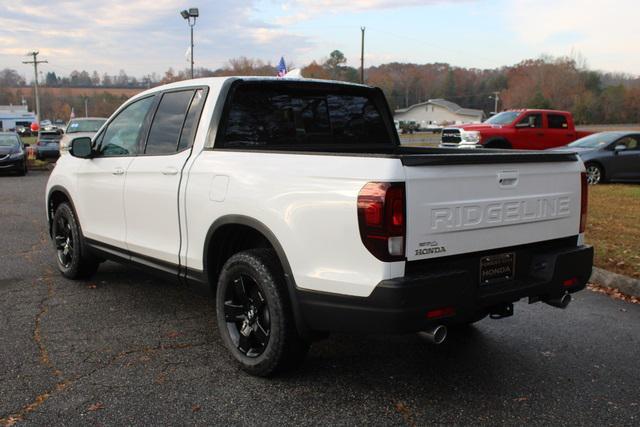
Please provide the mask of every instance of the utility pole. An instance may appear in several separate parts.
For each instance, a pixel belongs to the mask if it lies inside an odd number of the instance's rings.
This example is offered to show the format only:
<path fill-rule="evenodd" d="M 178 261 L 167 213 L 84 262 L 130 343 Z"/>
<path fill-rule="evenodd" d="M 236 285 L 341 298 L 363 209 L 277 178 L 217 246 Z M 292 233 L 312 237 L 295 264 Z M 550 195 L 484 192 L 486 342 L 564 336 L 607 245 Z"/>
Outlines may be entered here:
<path fill-rule="evenodd" d="M 494 94 L 494 113 L 497 114 L 498 112 L 498 103 L 500 98 L 499 97 L 500 92 L 499 91 L 495 91 Z"/>
<path fill-rule="evenodd" d="M 38 90 L 38 64 L 43 63 L 49 63 L 46 60 L 38 61 L 37 58 L 39 51 L 33 51 L 26 54 L 26 56 L 32 56 L 34 60 L 30 61 L 23 61 L 24 64 L 34 64 L 35 78 L 34 82 L 36 105 L 36 122 L 39 123 L 40 121 L 40 106 Z"/>
<path fill-rule="evenodd" d="M 366 27 L 361 27 L 361 83 L 364 84 L 364 45 L 365 33 Z"/>

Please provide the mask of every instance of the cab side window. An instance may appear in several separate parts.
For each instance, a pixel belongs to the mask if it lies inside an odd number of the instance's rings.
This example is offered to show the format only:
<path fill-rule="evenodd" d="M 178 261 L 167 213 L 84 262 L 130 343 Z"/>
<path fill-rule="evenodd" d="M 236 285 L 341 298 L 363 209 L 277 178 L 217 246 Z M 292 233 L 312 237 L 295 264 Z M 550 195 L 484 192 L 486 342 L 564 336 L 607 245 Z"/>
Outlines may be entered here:
<path fill-rule="evenodd" d="M 109 123 L 107 128 L 101 137 L 101 140 L 97 148 L 98 155 L 102 157 L 133 156 L 137 155 L 139 151 L 139 144 L 140 132 L 143 126 L 145 118 L 153 103 L 154 97 L 151 96 L 134 102 L 129 105 L 123 110 Z"/>
<path fill-rule="evenodd" d="M 623 138 L 622 138 L 615 142 L 614 146 L 623 145 L 625 146 L 627 150 L 636 150 L 640 149 L 638 142 L 638 137 L 628 136 Z"/>
<path fill-rule="evenodd" d="M 542 126 L 542 114 L 538 113 L 534 114 L 529 114 L 522 118 L 522 119 L 517 123 L 521 125 L 523 124 L 527 124 L 527 127 L 534 128 L 541 128 Z"/>

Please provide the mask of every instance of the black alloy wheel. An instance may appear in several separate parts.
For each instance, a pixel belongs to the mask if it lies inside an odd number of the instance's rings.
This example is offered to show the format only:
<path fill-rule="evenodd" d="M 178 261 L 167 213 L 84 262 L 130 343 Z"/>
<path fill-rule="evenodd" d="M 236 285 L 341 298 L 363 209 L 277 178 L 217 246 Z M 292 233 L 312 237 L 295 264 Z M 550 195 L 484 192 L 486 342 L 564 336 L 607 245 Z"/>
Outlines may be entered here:
<path fill-rule="evenodd" d="M 62 275 L 70 279 L 86 279 L 95 273 L 98 267 L 100 262 L 97 258 L 87 251 L 77 219 L 73 210 L 68 203 L 61 203 L 55 210 L 52 221 L 52 236 L 58 268 Z"/>
<path fill-rule="evenodd" d="M 55 219 L 54 232 L 54 242 L 57 253 L 58 260 L 61 266 L 66 269 L 70 268 L 73 262 L 74 250 L 74 239 L 70 221 L 66 216 L 60 215 Z"/>
<path fill-rule="evenodd" d="M 270 329 L 270 316 L 268 304 L 259 286 L 254 279 L 245 274 L 238 274 L 232 280 L 232 285 L 227 287 L 224 298 L 224 314 L 229 335 L 236 348 L 247 357 L 254 358 L 260 356 L 264 351 L 269 343 Z"/>
<path fill-rule="evenodd" d="M 252 375 L 264 377 L 296 367 L 302 362 L 309 349 L 309 341 L 299 335 L 281 265 L 275 251 L 269 248 L 257 248 L 236 253 L 225 262 L 218 279 L 216 294 L 216 313 L 218 329 L 223 342 L 241 369 Z"/>

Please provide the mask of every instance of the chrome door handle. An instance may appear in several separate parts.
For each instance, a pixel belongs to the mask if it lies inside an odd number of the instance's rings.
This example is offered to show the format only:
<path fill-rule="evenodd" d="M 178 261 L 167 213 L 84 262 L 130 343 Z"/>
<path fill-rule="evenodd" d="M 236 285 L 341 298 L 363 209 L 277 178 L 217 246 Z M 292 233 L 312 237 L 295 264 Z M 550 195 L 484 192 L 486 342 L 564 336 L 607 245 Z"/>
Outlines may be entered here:
<path fill-rule="evenodd" d="M 179 171 L 175 168 L 171 167 L 166 167 L 162 172 L 162 174 L 167 175 L 176 175 L 178 172 Z"/>
<path fill-rule="evenodd" d="M 114 169 L 112 173 L 114 175 L 123 175 L 124 173 L 124 169 L 120 167 L 118 167 Z"/>

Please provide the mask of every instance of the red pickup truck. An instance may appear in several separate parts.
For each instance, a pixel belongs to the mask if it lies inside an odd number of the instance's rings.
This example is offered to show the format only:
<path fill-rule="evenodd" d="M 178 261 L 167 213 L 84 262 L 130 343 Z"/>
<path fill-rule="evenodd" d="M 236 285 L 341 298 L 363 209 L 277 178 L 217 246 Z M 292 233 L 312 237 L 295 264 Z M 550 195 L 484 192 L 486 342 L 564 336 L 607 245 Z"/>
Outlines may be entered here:
<path fill-rule="evenodd" d="M 590 134 L 590 132 L 576 131 L 571 113 L 563 111 L 530 109 L 504 111 L 479 124 L 472 124 L 449 127 L 443 129 L 441 139 L 441 147 L 475 148 L 479 147 L 492 148 L 505 148 L 539 150 L 565 145 Z"/>

